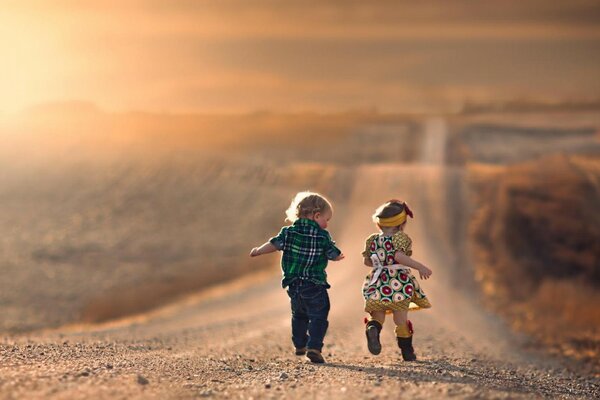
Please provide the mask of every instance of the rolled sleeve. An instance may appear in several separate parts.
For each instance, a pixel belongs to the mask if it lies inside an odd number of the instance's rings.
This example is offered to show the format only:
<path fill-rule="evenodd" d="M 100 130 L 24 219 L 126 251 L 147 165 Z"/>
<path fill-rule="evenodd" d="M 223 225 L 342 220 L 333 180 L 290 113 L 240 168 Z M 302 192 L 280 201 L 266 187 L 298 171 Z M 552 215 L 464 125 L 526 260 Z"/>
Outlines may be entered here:
<path fill-rule="evenodd" d="M 278 235 L 275 236 L 268 240 L 277 250 L 283 250 L 285 245 L 285 240 L 287 233 L 287 227 L 283 227 L 285 228 L 282 228 Z"/>
<path fill-rule="evenodd" d="M 340 256 L 342 254 L 340 249 L 339 249 L 334 245 L 333 245 L 327 249 L 325 255 L 326 253 L 326 257 L 330 260 L 333 260 Z"/>
<path fill-rule="evenodd" d="M 342 253 L 340 249 L 336 247 L 335 242 L 329 238 L 328 237 L 328 241 L 327 246 L 325 250 L 325 254 L 328 260 L 333 260 L 340 256 Z"/>

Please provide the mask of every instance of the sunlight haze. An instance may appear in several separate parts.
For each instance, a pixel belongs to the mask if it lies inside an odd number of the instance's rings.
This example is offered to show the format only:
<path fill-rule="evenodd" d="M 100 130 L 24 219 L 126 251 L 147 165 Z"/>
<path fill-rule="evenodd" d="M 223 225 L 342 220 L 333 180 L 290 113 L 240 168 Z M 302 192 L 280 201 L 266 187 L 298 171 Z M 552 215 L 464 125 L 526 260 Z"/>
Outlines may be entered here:
<path fill-rule="evenodd" d="M 594 1 L 553 2 L 536 0 L 492 2 L 446 1 L 323 2 L 315 1 L 294 2 L 229 0 L 225 1 L 7 1 L 0 6 L 0 46 L 4 58 L 0 68 L 0 113 L 13 112 L 41 103 L 77 100 L 91 102 L 107 110 L 141 110 L 157 112 L 245 112 L 259 110 L 279 111 L 373 109 L 395 112 L 404 110 L 453 109 L 464 102 L 526 98 L 560 100 L 593 98 L 600 90 L 598 75 L 600 68 L 600 6 Z"/>

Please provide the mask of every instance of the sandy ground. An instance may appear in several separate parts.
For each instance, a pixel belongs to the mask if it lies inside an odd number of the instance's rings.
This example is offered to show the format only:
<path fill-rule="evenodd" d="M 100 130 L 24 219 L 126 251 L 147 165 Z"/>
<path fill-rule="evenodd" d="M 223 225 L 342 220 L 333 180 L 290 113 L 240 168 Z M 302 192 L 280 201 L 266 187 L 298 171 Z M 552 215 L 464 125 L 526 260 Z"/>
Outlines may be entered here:
<path fill-rule="evenodd" d="M 338 242 L 348 258 L 329 267 L 332 309 L 324 353 L 328 363 L 315 365 L 293 354 L 289 324 L 289 302 L 275 271 L 225 285 L 151 313 L 102 325 L 74 326 L 22 336 L 4 337 L 0 345 L 0 399 L 38 398 L 72 399 L 77 398 L 329 398 L 430 398 L 446 397 L 469 398 L 599 398 L 600 381 L 527 349 L 528 340 L 514 336 L 493 316 L 481 308 L 471 282 L 465 279 L 471 273 L 462 244 L 458 239 L 461 227 L 452 222 L 462 219 L 460 215 L 447 215 L 448 202 L 461 202 L 463 197 L 462 170 L 442 167 L 438 149 L 423 148 L 420 164 L 386 164 L 357 167 L 355 185 L 346 208 L 334 216 L 333 224 L 341 226 Z M 374 229 L 369 217 L 377 204 L 401 193 L 416 213 L 407 230 L 414 240 L 414 256 L 431 267 L 435 275 L 422 284 L 433 305 L 432 309 L 411 314 L 415 327 L 415 346 L 420 361 L 410 363 L 402 362 L 393 335 L 393 324 L 386 322 L 382 339 L 384 348 L 380 356 L 371 356 L 366 349 L 360 286 L 367 269 L 359 262 L 364 239 Z M 427 135 L 442 135 L 445 129 L 438 120 L 427 125 Z M 258 258 L 255 263 L 277 263 L 275 255 Z M 425 140 L 424 144 L 444 141 Z M 431 210 L 425 216 L 420 210 Z"/>

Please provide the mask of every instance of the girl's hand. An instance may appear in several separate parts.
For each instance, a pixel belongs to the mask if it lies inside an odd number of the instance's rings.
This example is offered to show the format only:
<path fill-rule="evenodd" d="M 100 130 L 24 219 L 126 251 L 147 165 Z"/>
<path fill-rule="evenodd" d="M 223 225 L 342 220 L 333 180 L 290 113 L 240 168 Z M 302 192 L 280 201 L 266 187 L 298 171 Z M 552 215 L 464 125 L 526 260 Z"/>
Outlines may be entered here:
<path fill-rule="evenodd" d="M 418 271 L 421 279 L 426 280 L 432 275 L 432 271 L 430 269 L 423 265 Z"/>
<path fill-rule="evenodd" d="M 257 247 L 256 247 L 252 249 L 250 253 L 250 256 L 253 257 L 259 256 L 260 254 Z"/>
<path fill-rule="evenodd" d="M 332 260 L 333 261 L 339 261 L 344 259 L 346 257 L 342 254 L 339 255 L 339 256 Z"/>

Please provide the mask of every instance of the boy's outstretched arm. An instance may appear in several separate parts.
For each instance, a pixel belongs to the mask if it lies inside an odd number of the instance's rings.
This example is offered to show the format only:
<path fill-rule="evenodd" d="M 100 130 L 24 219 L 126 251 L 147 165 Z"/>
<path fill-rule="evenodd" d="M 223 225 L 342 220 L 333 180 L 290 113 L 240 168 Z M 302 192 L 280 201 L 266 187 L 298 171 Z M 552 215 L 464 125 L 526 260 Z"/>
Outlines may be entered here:
<path fill-rule="evenodd" d="M 325 252 L 326 257 L 330 260 L 333 261 L 339 261 L 344 259 L 345 257 L 341 250 L 336 246 L 334 241 L 332 240 L 330 236 L 328 236 L 328 241 L 327 246 Z"/>
<path fill-rule="evenodd" d="M 326 256 L 329 260 L 334 261 L 339 261 L 345 258 L 344 254 L 336 247 L 332 244 L 330 248 L 326 251 Z"/>
<path fill-rule="evenodd" d="M 419 262 L 406 255 L 400 251 L 397 251 L 394 258 L 398 263 L 409 267 L 418 271 L 421 279 L 428 279 L 432 275 L 432 271 L 427 267 Z"/>
<path fill-rule="evenodd" d="M 261 255 L 274 252 L 278 250 L 271 242 L 267 242 L 260 246 L 261 247 L 256 247 L 252 249 L 250 255 L 251 257 L 255 257 Z"/>

